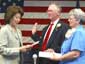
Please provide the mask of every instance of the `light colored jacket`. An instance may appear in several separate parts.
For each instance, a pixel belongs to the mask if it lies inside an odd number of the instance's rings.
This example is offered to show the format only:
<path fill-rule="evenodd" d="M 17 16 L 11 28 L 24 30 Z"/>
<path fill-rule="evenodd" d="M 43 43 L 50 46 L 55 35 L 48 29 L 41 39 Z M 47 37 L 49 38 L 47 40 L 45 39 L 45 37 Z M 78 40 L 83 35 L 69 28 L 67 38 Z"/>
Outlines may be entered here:
<path fill-rule="evenodd" d="M 17 48 L 21 46 L 22 46 L 22 37 L 21 32 L 18 28 L 17 30 L 16 33 L 8 23 L 6 26 L 5 24 L 5 26 L 1 28 L 0 33 L 0 64 L 19 64 L 20 56 L 19 52 L 20 54 L 20 52 Z"/>

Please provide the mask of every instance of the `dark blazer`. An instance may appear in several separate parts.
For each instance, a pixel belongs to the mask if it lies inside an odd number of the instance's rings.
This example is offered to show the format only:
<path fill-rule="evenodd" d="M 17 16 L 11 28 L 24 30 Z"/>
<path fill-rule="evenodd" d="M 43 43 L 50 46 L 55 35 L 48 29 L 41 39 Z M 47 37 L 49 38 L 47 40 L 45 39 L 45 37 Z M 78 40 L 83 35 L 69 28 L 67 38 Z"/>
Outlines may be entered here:
<path fill-rule="evenodd" d="M 65 38 L 65 34 L 69 28 L 70 27 L 66 24 L 60 21 L 55 25 L 58 26 L 56 25 L 60 23 L 62 25 L 59 27 L 55 27 L 52 33 L 50 38 L 49 39 L 46 49 L 50 48 L 53 49 L 54 49 L 54 51 L 59 53 L 61 48 L 62 42 L 63 42 Z M 33 35 L 32 34 L 32 39 L 35 41 L 40 41 L 40 47 L 39 51 L 41 49 L 42 43 L 46 32 L 49 25 L 48 26 L 44 28 L 42 34 L 41 38 L 39 37 L 37 33 Z M 57 64 L 57 61 L 53 61 L 45 58 L 40 58 L 39 63 L 40 64 Z"/>

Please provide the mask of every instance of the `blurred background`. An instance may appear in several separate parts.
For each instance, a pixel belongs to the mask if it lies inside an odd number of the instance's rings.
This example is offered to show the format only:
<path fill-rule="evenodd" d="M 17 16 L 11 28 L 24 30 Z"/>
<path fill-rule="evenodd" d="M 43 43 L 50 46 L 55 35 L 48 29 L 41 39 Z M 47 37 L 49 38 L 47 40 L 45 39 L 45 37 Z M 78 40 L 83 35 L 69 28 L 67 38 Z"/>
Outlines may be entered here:
<path fill-rule="evenodd" d="M 68 12 L 72 9 L 78 7 L 76 8 L 81 8 L 84 12 L 85 10 L 85 0 L 0 0 L 0 25 L 1 23 L 0 27 L 1 26 L 5 25 L 3 18 L 4 20 L 4 13 L 6 9 L 9 5 L 17 5 L 22 7 L 24 11 L 24 15 L 21 21 L 18 26 L 19 28 L 22 32 L 23 39 L 23 43 L 24 45 L 28 44 L 32 44 L 34 42 L 31 38 L 32 33 L 31 32 L 32 27 L 35 22 L 38 22 L 39 26 L 38 24 L 38 32 L 40 36 L 42 34 L 42 30 L 50 21 L 48 18 L 47 13 L 46 15 L 46 11 L 47 9 L 49 4 L 53 2 L 54 2 L 60 6 L 62 7 L 62 11 L 61 18 L 65 23 L 68 23 L 68 18 L 67 20 L 68 16 Z M 36 51 L 35 52 L 35 47 L 37 50 L 38 46 L 37 44 L 36 46 L 34 46 L 32 50 L 29 51 L 31 52 L 28 52 L 24 53 L 24 64 L 33 64 L 32 53 L 33 55 Z M 84 22 L 83 24 L 85 24 Z"/>

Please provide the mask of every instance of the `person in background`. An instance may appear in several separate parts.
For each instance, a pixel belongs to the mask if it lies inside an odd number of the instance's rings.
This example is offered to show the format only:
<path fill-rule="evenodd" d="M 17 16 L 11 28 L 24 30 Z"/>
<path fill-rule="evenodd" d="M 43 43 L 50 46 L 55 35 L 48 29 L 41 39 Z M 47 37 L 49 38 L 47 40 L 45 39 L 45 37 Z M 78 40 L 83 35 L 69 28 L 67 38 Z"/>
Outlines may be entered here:
<path fill-rule="evenodd" d="M 80 9 L 72 9 L 69 13 L 69 19 L 68 17 L 69 24 L 71 28 L 71 29 L 68 30 L 65 36 L 66 38 L 63 43 L 61 48 L 61 52 L 62 56 L 58 57 L 54 55 L 56 54 L 54 54 L 55 52 L 52 52 L 53 56 L 53 57 L 49 59 L 60 61 L 61 61 L 60 64 L 84 64 L 85 62 L 85 29 L 84 29 L 82 24 L 81 26 L 81 21 L 85 21 L 85 13 Z"/>
<path fill-rule="evenodd" d="M 17 24 L 20 22 L 21 18 L 23 15 L 23 11 L 21 7 L 17 6 L 9 6 L 6 11 L 5 14 L 4 18 L 6 25 L 1 28 L 0 31 L 0 64 L 17 64 L 21 63 L 19 62 L 23 60 L 21 60 L 22 57 L 20 53 L 22 52 L 26 52 L 27 50 L 28 49 L 32 47 L 31 45 L 27 45 L 23 46 L 22 42 L 22 38 L 21 31 L 17 28 Z"/>
<path fill-rule="evenodd" d="M 37 27 L 38 23 L 35 23 L 34 27 L 33 25 L 32 34 L 32 39 L 35 41 L 40 41 L 40 47 L 38 51 L 39 52 L 40 51 L 44 51 L 49 49 L 51 51 L 60 52 L 61 45 L 65 38 L 65 34 L 69 28 L 69 26 L 62 21 L 59 19 L 61 19 L 60 16 L 61 12 L 61 8 L 57 5 L 55 3 L 51 3 L 49 6 L 47 11 L 48 17 L 51 21 L 49 25 L 45 27 L 42 31 L 42 33 L 41 38 L 37 33 Z M 42 64 L 58 64 L 58 62 L 54 61 L 44 58 L 39 58 L 39 62 L 37 63 Z"/>

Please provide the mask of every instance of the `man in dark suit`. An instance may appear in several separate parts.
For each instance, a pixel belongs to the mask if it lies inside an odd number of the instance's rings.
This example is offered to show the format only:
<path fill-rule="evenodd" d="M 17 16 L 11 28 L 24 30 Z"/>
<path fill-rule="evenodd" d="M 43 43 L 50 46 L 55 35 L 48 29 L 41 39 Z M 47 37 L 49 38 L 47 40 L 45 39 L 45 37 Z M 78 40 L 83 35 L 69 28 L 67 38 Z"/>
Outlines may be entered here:
<path fill-rule="evenodd" d="M 69 28 L 69 26 L 61 21 L 60 22 L 60 18 L 61 8 L 57 5 L 53 3 L 51 4 L 50 4 L 47 11 L 48 17 L 51 21 L 49 25 L 44 28 L 42 34 L 42 36 L 40 37 L 38 36 L 36 26 L 37 28 L 37 23 L 35 23 L 34 27 L 33 25 L 32 34 L 32 39 L 35 41 L 40 41 L 40 48 L 39 52 L 41 50 L 46 51 L 47 50 L 54 51 L 59 53 L 60 51 L 61 45 L 65 38 L 65 34 Z M 39 64 L 58 64 L 58 62 L 54 61 L 44 58 L 39 58 Z M 52 25 L 50 30 L 50 24 L 53 24 Z M 49 35 L 48 33 L 49 31 Z"/>

